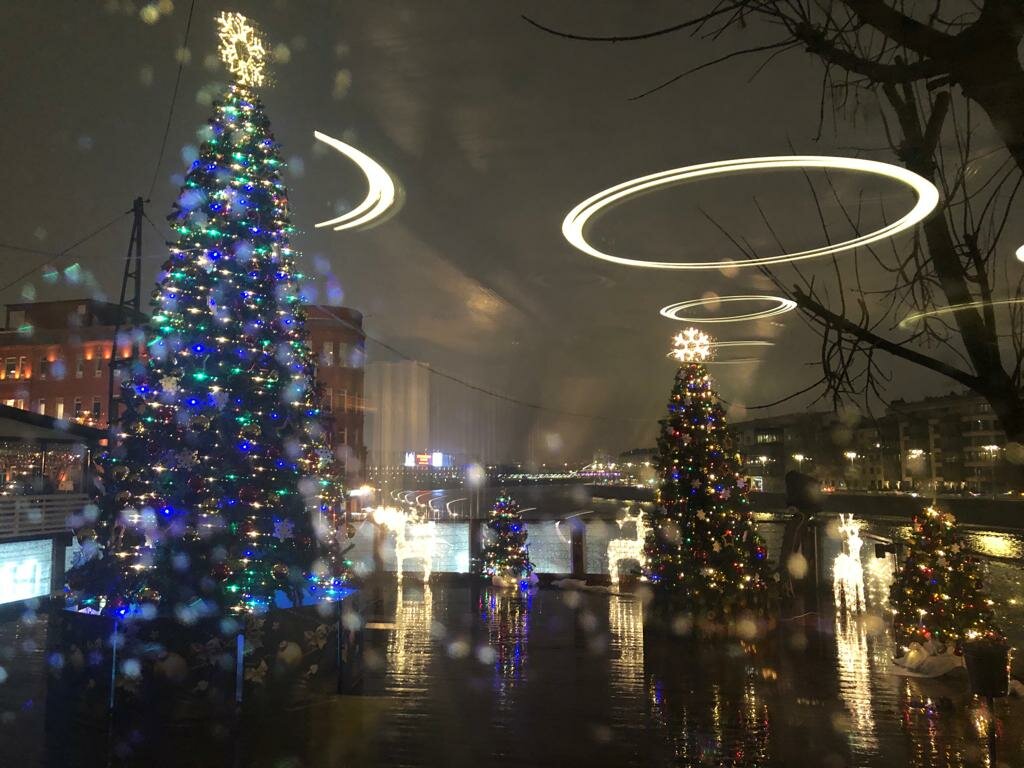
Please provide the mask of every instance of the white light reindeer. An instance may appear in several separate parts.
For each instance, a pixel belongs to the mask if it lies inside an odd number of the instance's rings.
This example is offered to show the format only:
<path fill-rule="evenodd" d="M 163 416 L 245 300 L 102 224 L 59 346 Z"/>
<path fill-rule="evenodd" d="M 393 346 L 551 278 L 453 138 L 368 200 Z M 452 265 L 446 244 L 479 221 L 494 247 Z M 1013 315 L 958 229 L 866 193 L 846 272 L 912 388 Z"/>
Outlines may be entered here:
<path fill-rule="evenodd" d="M 435 521 L 418 522 L 411 519 L 409 514 L 393 507 L 379 507 L 374 511 L 373 516 L 376 523 L 395 534 L 396 575 L 399 581 L 403 576 L 403 562 L 410 559 L 421 562 L 423 572 L 423 582 L 429 581 L 432 567 L 432 562 L 437 546 L 437 533 Z"/>
<path fill-rule="evenodd" d="M 837 599 L 845 605 L 847 600 L 859 607 L 863 598 L 863 570 L 860 553 L 864 543 L 859 534 L 862 524 L 851 514 L 840 514 L 838 528 L 842 549 L 835 559 L 833 568 L 834 578 L 834 587 Z"/>
<path fill-rule="evenodd" d="M 621 530 L 626 523 L 635 523 L 636 535 L 631 539 L 622 538 L 610 540 L 607 547 L 607 557 L 612 586 L 617 586 L 619 582 L 619 567 L 622 562 L 635 559 L 640 565 L 644 563 L 643 551 L 648 528 L 644 522 L 642 513 L 630 514 L 616 522 Z"/>

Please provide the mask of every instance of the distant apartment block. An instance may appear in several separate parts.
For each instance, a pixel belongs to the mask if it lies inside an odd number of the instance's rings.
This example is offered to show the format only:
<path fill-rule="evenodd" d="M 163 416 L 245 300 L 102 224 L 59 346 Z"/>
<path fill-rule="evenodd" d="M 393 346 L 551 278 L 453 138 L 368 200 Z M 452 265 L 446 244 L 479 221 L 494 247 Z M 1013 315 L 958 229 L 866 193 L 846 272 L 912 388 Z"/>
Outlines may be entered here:
<path fill-rule="evenodd" d="M 1006 437 L 988 403 L 972 393 L 955 393 L 916 401 L 895 400 L 884 414 L 876 418 L 847 419 L 834 413 L 806 412 L 754 419 L 731 425 L 750 483 L 767 491 L 783 491 L 785 473 L 794 469 L 816 476 L 826 488 L 857 490 L 901 490 L 928 493 L 961 493 L 998 494 L 1021 489 L 1019 469 L 1006 459 Z"/>

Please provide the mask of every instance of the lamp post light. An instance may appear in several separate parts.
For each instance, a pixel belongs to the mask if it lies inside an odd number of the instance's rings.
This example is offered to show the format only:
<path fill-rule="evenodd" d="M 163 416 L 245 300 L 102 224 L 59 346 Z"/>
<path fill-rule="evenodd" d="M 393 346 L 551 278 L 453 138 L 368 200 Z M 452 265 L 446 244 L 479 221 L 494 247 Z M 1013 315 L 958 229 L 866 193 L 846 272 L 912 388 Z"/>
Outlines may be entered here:
<path fill-rule="evenodd" d="M 859 454 L 854 451 L 847 451 L 842 455 L 850 461 L 851 479 L 856 473 L 856 466 L 855 461 L 859 458 Z M 848 482 L 848 488 L 850 485 Z"/>
<path fill-rule="evenodd" d="M 798 471 L 802 471 L 802 465 L 803 461 L 808 457 L 800 453 L 792 454 L 792 458 L 797 462 L 798 466 Z"/>

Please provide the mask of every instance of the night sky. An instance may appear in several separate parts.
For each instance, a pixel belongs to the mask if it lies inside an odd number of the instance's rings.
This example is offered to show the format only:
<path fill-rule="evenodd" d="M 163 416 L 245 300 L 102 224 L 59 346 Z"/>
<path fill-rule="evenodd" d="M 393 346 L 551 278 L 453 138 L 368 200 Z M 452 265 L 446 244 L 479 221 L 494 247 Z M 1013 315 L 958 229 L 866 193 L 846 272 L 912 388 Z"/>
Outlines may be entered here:
<path fill-rule="evenodd" d="M 633 269 L 597 261 L 567 246 L 560 233 L 561 218 L 580 200 L 615 183 L 671 167 L 737 157 L 792 153 L 856 155 L 892 161 L 870 104 L 837 131 L 829 119 L 817 142 L 821 66 L 805 52 L 785 54 L 752 81 L 760 57 L 727 62 L 635 102 L 628 98 L 698 63 L 773 37 L 774 31 L 752 28 L 712 43 L 679 36 L 612 45 L 567 41 L 539 31 L 520 19 L 523 13 L 555 27 L 593 34 L 638 32 L 680 20 L 680 2 L 562 2 L 491 0 L 214 3 L 201 0 L 196 5 L 181 84 L 148 213 L 162 233 L 146 225 L 144 296 L 164 258 L 165 220 L 196 135 L 228 77 L 216 59 L 215 15 L 222 9 L 242 11 L 260 24 L 276 57 L 263 98 L 290 167 L 287 179 L 305 272 L 319 274 L 320 301 L 338 300 L 364 311 L 369 336 L 471 384 L 552 409 L 544 411 L 512 405 L 434 376 L 438 394 L 466 433 L 487 433 L 486 445 L 429 446 L 479 451 L 486 459 L 570 460 L 652 443 L 675 368 L 665 355 L 677 324 L 658 316 L 660 306 L 703 295 L 772 292 L 769 281 L 754 270 L 680 272 Z M 175 0 L 173 11 L 150 25 L 139 16 L 140 3 L 47 0 L 43 3 L 5 3 L 0 10 L 5 125 L 0 145 L 6 187 L 2 241 L 55 252 L 104 223 L 149 191 L 167 117 L 189 1 Z M 776 173 L 704 182 L 638 198 L 605 215 L 592 229 L 593 243 L 641 258 L 729 259 L 740 256 L 714 223 L 772 255 L 774 246 L 755 199 L 788 249 L 815 247 L 824 240 L 807 182 L 799 173 Z M 794 312 L 771 321 L 705 327 L 722 338 L 774 340 L 755 365 L 716 365 L 720 392 L 733 406 L 732 418 L 755 415 L 741 407 L 778 399 L 818 379 L 818 341 Z M 390 168 L 404 189 L 405 204 L 393 218 L 365 232 L 314 230 L 314 224 L 358 203 L 366 187 L 350 162 L 313 141 L 315 129 L 352 143 Z M 0 301 L 117 292 L 130 221 L 126 218 L 59 264 L 80 263 L 86 282 L 43 281 L 41 271 L 4 289 Z M 913 197 L 895 185 L 838 173 L 833 178 L 844 201 L 870 200 L 862 215 L 865 226 L 904 212 Z M 953 390 L 952 382 L 904 366 L 896 368 L 890 396 L 914 396 Z M 0 249 L 6 284 L 46 257 Z M 849 235 L 841 211 L 816 177 L 832 239 Z M 398 359 L 371 340 L 369 360 Z M 827 259 L 810 270 L 829 281 L 832 267 Z M 809 400 L 803 397 L 773 411 L 800 410 Z"/>

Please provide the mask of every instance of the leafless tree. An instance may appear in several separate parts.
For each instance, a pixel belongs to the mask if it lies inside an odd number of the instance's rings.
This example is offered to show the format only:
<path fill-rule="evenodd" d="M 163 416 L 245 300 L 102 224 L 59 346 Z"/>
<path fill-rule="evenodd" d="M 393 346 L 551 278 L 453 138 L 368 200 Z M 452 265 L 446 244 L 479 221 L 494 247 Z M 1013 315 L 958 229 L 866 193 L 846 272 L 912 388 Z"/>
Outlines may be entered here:
<path fill-rule="evenodd" d="M 685 0 L 680 4 L 687 16 L 678 23 L 638 35 L 588 36 L 551 29 L 532 19 L 526 20 L 550 33 L 577 40 L 609 42 L 640 41 L 669 34 L 723 41 L 770 30 L 777 36 L 771 43 L 735 48 L 634 96 L 645 98 L 702 69 L 740 56 L 762 56 L 759 72 L 782 54 L 803 50 L 821 61 L 822 85 L 818 137 L 829 119 L 834 126 L 855 121 L 865 109 L 878 114 L 889 149 L 905 167 L 934 183 L 943 194 L 939 209 L 925 221 L 909 246 L 890 243 L 858 251 L 851 259 L 833 260 L 829 280 L 794 267 L 795 285 L 777 269 L 764 272 L 794 300 L 821 338 L 822 383 L 832 400 L 880 396 L 887 376 L 876 353 L 883 352 L 947 376 L 988 400 L 1010 440 L 1024 444 L 1024 399 L 1020 388 L 1024 353 L 1024 309 L 1013 301 L 1024 298 L 1024 282 L 1012 279 L 1008 263 L 1015 247 L 1004 237 L 1024 175 L 1024 73 L 1018 53 L 1024 33 L 1023 0 L 721 0 L 701 6 Z M 835 196 L 851 227 L 858 228 L 864 202 L 844 203 Z M 733 241 L 749 257 L 757 254 L 743 242 Z"/>

